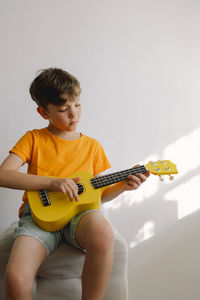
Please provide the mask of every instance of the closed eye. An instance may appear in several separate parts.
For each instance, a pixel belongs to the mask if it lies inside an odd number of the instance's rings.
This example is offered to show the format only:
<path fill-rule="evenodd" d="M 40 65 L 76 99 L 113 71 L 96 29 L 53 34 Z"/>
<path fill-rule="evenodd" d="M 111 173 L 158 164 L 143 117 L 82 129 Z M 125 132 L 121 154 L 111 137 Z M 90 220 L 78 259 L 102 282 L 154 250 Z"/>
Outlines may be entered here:
<path fill-rule="evenodd" d="M 64 112 L 68 110 L 67 106 L 66 108 L 62 110 L 58 110 L 58 112 Z M 80 107 L 81 106 L 80 102 L 79 104 L 75 104 L 75 107 Z"/>
<path fill-rule="evenodd" d="M 67 111 L 67 108 L 63 110 L 59 110 L 58 112 L 63 112 Z"/>

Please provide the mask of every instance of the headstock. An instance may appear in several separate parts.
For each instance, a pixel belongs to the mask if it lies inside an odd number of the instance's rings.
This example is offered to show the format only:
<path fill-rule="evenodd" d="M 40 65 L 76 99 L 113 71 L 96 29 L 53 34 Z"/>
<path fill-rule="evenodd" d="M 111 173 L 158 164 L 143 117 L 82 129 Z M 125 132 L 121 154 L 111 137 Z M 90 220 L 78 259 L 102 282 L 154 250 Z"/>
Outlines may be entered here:
<path fill-rule="evenodd" d="M 159 175 L 161 180 L 163 181 L 164 180 L 162 176 L 160 175 L 168 175 L 170 176 L 170 180 L 172 180 L 175 178 L 170 174 L 177 174 L 178 172 L 178 171 L 175 164 L 174 164 L 169 160 L 160 160 L 155 162 L 151 161 L 147 164 L 145 165 L 146 169 L 148 169 L 151 173 L 155 175 Z"/>

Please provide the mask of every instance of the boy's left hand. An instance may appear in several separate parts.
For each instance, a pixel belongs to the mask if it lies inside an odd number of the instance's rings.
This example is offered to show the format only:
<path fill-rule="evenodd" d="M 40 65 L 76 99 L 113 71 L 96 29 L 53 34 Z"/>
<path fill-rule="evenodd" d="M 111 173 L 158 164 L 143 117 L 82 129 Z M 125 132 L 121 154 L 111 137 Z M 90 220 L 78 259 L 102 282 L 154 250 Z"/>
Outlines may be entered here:
<path fill-rule="evenodd" d="M 145 182 L 150 175 L 150 174 L 149 170 L 148 172 L 144 174 L 140 173 L 139 173 L 135 175 L 129 175 L 127 180 L 124 181 L 123 184 L 124 191 L 132 190 L 136 190 L 141 184 Z M 134 168 L 140 166 L 138 165 L 137 165 L 132 168 Z"/>

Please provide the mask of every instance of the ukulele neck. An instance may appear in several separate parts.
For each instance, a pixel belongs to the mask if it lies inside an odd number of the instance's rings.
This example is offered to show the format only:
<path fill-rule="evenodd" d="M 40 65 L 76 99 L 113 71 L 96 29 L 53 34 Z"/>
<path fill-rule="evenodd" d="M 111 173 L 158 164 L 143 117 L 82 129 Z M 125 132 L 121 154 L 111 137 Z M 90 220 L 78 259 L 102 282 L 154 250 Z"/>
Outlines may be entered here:
<path fill-rule="evenodd" d="M 120 171 L 114 173 L 91 179 L 92 187 L 93 185 L 94 189 L 102 188 L 113 184 L 127 179 L 129 175 L 135 175 L 139 173 L 145 174 L 146 172 L 147 174 L 147 168 L 146 170 L 145 166 L 138 166 L 140 167 L 131 168 L 126 170 Z"/>

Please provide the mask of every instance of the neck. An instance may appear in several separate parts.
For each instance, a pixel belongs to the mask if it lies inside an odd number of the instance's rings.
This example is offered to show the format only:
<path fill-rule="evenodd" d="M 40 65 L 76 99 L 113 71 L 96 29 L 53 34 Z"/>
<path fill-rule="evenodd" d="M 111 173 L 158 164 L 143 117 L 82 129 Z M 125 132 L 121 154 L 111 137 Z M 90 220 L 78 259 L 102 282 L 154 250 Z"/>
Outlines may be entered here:
<path fill-rule="evenodd" d="M 63 131 L 59 129 L 58 129 L 50 124 L 49 125 L 47 128 L 50 132 L 59 137 L 65 140 L 73 140 L 77 139 L 82 135 L 79 132 L 75 131 Z"/>
<path fill-rule="evenodd" d="M 121 181 L 128 179 L 128 176 L 131 175 L 135 175 L 139 173 L 145 174 L 146 172 L 147 174 L 147 168 L 146 170 L 145 166 L 140 166 L 138 167 L 132 168 L 125 170 L 102 176 L 101 177 L 93 178 L 92 177 L 91 182 L 94 188 L 96 189 L 108 186 Z"/>

